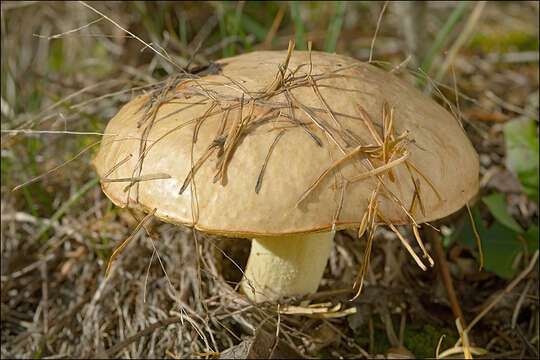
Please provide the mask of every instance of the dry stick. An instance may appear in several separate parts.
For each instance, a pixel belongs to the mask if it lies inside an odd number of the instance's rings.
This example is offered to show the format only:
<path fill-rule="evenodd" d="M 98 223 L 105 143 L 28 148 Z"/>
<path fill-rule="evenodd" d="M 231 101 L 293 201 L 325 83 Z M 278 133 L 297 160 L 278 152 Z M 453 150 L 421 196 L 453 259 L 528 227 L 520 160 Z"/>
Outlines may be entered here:
<path fill-rule="evenodd" d="M 49 296 L 48 294 L 49 284 L 47 268 L 47 264 L 46 260 L 42 260 L 40 268 L 41 275 L 42 281 L 42 300 L 43 332 L 45 346 L 50 344 L 47 344 L 49 329 Z"/>
<path fill-rule="evenodd" d="M 485 1 L 479 1 L 476 5 L 459 36 L 452 46 L 448 53 L 445 57 L 445 60 L 435 76 L 435 80 L 440 81 L 446 72 L 448 68 L 453 62 L 456 55 L 460 49 L 465 43 L 472 33 L 474 29 L 487 2 Z"/>
<path fill-rule="evenodd" d="M 463 116 L 461 112 L 459 100 L 459 89 L 458 91 L 456 76 L 454 66 L 452 66 L 452 72 L 454 89 L 455 97 L 455 101 L 458 117 L 459 115 L 458 122 L 463 130 L 464 129 L 462 120 Z"/>
<path fill-rule="evenodd" d="M 466 323 L 460 306 L 457 298 L 448 267 L 445 254 L 440 241 L 440 237 L 438 233 L 431 228 L 427 228 L 426 231 L 429 240 L 432 244 L 435 254 L 437 264 L 437 268 L 440 275 L 442 279 L 451 307 L 453 313 L 456 318 L 460 319 L 461 323 L 464 327 Z"/>
<path fill-rule="evenodd" d="M 511 328 L 513 329 L 516 327 L 517 321 L 518 316 L 523 302 L 526 295 L 533 281 L 529 280 L 526 284 L 524 288 L 519 297 L 515 307 L 514 310 L 511 320 Z"/>
<path fill-rule="evenodd" d="M 477 315 L 465 329 L 464 332 L 469 332 L 476 323 L 480 320 L 508 293 L 524 278 L 532 271 L 535 265 L 539 255 L 539 250 L 536 250 L 527 267 L 513 280 L 507 285 L 503 291 L 492 300 L 488 306 Z M 461 343 L 461 339 L 457 341 L 455 346 L 459 346 Z"/>
<path fill-rule="evenodd" d="M 463 331 L 463 326 L 459 318 L 456 318 L 455 321 L 456 327 L 460 336 L 460 340 L 462 340 L 463 344 L 463 351 L 465 359 L 473 359 L 471 354 L 469 341 L 467 333 Z"/>
<path fill-rule="evenodd" d="M 270 30 L 269 30 L 264 43 L 264 48 L 268 48 L 271 44 L 274 37 L 280 25 L 285 14 L 285 8 L 284 6 L 280 6 L 276 15 L 271 25 Z"/>
<path fill-rule="evenodd" d="M 150 335 L 154 330 L 173 324 L 183 321 L 183 317 L 173 316 L 168 318 L 159 320 L 138 333 L 115 345 L 108 349 L 104 352 L 99 354 L 94 355 L 93 358 L 101 359 L 108 358 L 112 356 L 117 353 L 125 347 L 136 341 L 140 338 L 144 336 Z"/>
<path fill-rule="evenodd" d="M 280 329 L 281 319 L 280 304 L 278 304 L 277 307 L 277 318 L 276 331 L 274 343 L 271 349 L 271 351 L 268 357 L 269 359 L 273 358 L 273 355 L 279 343 L 280 338 L 279 340 Z"/>
<path fill-rule="evenodd" d="M 384 5 L 380 13 L 379 17 L 377 21 L 376 29 L 373 37 L 372 40 L 370 48 L 370 54 L 368 62 L 371 62 L 372 60 L 372 56 L 375 42 L 380 25 L 382 18 L 383 15 L 388 4 L 388 1 L 385 1 Z"/>

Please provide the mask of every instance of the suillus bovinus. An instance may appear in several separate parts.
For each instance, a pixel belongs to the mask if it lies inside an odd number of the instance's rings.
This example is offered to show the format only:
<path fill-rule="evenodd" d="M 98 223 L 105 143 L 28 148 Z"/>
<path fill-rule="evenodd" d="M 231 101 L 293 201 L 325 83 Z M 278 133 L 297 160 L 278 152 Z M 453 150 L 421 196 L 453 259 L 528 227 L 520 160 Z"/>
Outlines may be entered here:
<path fill-rule="evenodd" d="M 252 246 L 241 289 L 253 301 L 274 301 L 283 296 L 305 295 L 317 290 L 332 247 L 335 231 L 354 227 L 367 237 L 366 256 L 361 274 L 365 274 L 375 226 L 389 225 L 423 269 L 431 260 L 418 234 L 419 224 L 442 218 L 460 209 L 478 191 L 478 157 L 459 122 L 449 112 L 406 82 L 372 65 L 349 57 L 314 51 L 294 51 L 291 45 L 288 51 L 257 51 L 217 61 L 206 75 L 178 75 L 149 93 L 134 98 L 108 123 L 99 152 L 94 160 L 104 193 L 118 206 L 139 209 L 170 223 L 187 225 L 203 232 L 231 237 L 252 239 Z M 424 257 L 419 256 L 394 227 L 411 224 Z M 362 276 L 355 287 L 361 290 Z"/>

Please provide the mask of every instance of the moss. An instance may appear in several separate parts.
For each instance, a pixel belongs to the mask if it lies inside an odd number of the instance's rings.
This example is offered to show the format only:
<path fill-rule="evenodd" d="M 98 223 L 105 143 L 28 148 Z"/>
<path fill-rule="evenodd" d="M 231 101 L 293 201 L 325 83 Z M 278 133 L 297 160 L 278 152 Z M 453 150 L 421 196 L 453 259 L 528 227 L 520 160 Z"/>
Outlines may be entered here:
<path fill-rule="evenodd" d="M 534 51 L 539 49 L 539 40 L 537 35 L 519 31 L 513 31 L 502 34 L 498 33 L 486 33 L 480 32 L 474 36 L 470 43 L 470 48 L 481 50 L 486 53 L 491 52 L 495 52 L 504 53 L 518 51 Z"/>
<path fill-rule="evenodd" d="M 436 328 L 431 325 L 426 325 L 422 328 L 414 327 L 406 327 L 404 335 L 404 346 L 412 352 L 413 352 L 417 358 L 435 357 L 435 353 L 438 342 L 441 336 L 445 335 L 441 345 L 441 351 L 453 345 L 457 341 L 459 336 L 456 330 L 444 327 L 442 328 Z"/>
<path fill-rule="evenodd" d="M 49 69 L 59 71 L 62 69 L 64 61 L 63 52 L 63 39 L 55 39 L 50 49 L 49 56 L 47 60 Z"/>
<path fill-rule="evenodd" d="M 447 327 L 437 328 L 431 325 L 420 326 L 408 325 L 405 329 L 403 342 L 405 347 L 409 350 L 418 358 L 431 358 L 435 357 L 435 353 L 438 342 L 441 336 L 445 335 L 441 345 L 441 351 L 452 346 L 458 340 L 459 336 L 456 330 Z M 374 317 L 374 335 L 373 354 L 383 354 L 391 347 L 382 323 L 378 317 Z M 362 347 L 367 350 L 369 343 L 369 332 L 367 324 L 361 327 L 357 333 L 355 340 Z M 398 317 L 393 317 L 394 327 L 397 335 L 399 331 L 399 321 Z"/>
<path fill-rule="evenodd" d="M 389 342 L 383 325 L 379 317 L 373 317 L 374 331 L 374 335 L 373 354 L 384 354 L 388 348 L 392 347 Z M 367 350 L 369 346 L 369 329 L 367 323 L 358 330 L 358 331 L 355 339 L 359 346 Z M 397 324 L 394 320 L 394 328 L 396 329 Z"/>

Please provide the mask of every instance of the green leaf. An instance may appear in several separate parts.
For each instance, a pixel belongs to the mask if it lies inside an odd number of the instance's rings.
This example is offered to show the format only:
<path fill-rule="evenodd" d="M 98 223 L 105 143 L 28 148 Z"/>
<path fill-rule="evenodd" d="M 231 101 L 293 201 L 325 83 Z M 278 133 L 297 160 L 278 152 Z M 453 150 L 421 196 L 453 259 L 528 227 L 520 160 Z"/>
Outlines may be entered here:
<path fill-rule="evenodd" d="M 519 233 L 523 233 L 525 231 L 523 229 L 517 222 L 508 212 L 506 205 L 505 195 L 499 192 L 494 193 L 489 195 L 482 198 L 482 200 L 486 205 L 491 213 L 498 222 L 512 230 Z"/>
<path fill-rule="evenodd" d="M 531 254 L 539 248 L 539 228 L 537 224 L 533 225 L 532 224 L 524 235 L 523 235 L 525 239 L 528 249 L 528 253 Z"/>
<path fill-rule="evenodd" d="M 539 202 L 539 177 L 538 173 L 539 169 L 539 143 L 538 136 L 536 132 L 536 125 L 534 121 L 527 118 L 523 117 L 507 122 L 504 126 L 504 131 L 506 147 L 507 167 L 516 173 L 522 185 L 525 194 L 538 204 Z"/>
<path fill-rule="evenodd" d="M 482 244 L 484 260 L 484 268 L 503 278 L 508 279 L 512 278 L 516 274 L 516 269 L 512 267 L 516 256 L 523 250 L 523 243 L 518 239 L 519 234 L 496 221 L 491 227 L 486 228 L 482 218 L 479 213 L 478 206 L 471 209 L 473 216 Z M 470 222 L 467 221 L 457 239 L 460 244 L 470 249 L 476 250 L 476 240 Z"/>

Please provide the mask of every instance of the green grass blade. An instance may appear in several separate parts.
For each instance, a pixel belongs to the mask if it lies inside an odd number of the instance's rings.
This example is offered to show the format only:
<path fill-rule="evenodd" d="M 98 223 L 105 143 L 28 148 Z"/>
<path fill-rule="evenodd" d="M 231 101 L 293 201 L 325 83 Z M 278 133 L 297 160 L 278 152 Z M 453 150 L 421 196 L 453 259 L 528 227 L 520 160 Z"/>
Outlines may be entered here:
<path fill-rule="evenodd" d="M 42 236 L 49 230 L 53 223 L 57 221 L 60 217 L 88 191 L 93 187 L 99 183 L 99 177 L 94 177 L 80 188 L 78 192 L 76 193 L 67 201 L 53 214 L 48 223 L 43 226 L 37 234 L 32 240 L 33 241 L 37 240 Z"/>
<path fill-rule="evenodd" d="M 249 34 L 253 34 L 258 42 L 264 42 L 268 33 L 269 29 L 266 28 L 253 19 L 249 16 L 244 13 L 240 20 L 242 28 Z"/>
<path fill-rule="evenodd" d="M 227 10 L 225 4 L 221 3 L 219 3 L 218 21 L 220 33 L 221 40 L 225 39 L 227 36 L 227 31 L 226 26 L 228 25 L 226 24 Z M 230 56 L 229 53 L 229 47 L 226 46 L 222 48 L 222 56 L 225 58 Z"/>
<path fill-rule="evenodd" d="M 454 27 L 464 14 L 470 2 L 466 1 L 464 2 L 460 2 L 458 6 L 454 10 L 450 16 L 437 36 L 434 43 L 428 51 L 423 63 L 422 62 L 421 68 L 425 73 L 429 73 L 433 62 L 436 56 L 441 50 L 445 42 L 449 36 L 452 31 Z M 420 76 L 417 86 L 421 88 L 424 82 L 424 78 Z"/>
<path fill-rule="evenodd" d="M 335 5 L 335 9 L 333 19 L 330 23 L 328 32 L 329 34 L 325 46 L 325 52 L 335 52 L 337 41 L 340 34 L 345 12 L 346 5 L 346 1 L 338 1 Z"/>
<path fill-rule="evenodd" d="M 187 37 L 187 20 L 185 16 L 182 16 L 179 20 L 179 25 L 178 23 L 179 28 L 179 32 L 180 40 L 184 45 L 187 45 L 188 44 Z"/>
<path fill-rule="evenodd" d="M 31 213 L 34 217 L 38 218 L 39 216 L 36 210 L 36 207 L 29 190 L 27 187 L 23 187 L 23 192 L 24 196 L 29 208 Z"/>
<path fill-rule="evenodd" d="M 300 1 L 292 1 L 291 4 L 292 15 L 295 27 L 296 43 L 296 48 L 299 50 L 305 50 L 307 49 L 305 37 L 304 26 L 303 19 L 302 21 L 300 10 Z"/>

